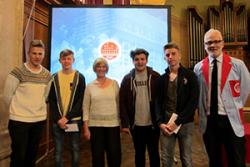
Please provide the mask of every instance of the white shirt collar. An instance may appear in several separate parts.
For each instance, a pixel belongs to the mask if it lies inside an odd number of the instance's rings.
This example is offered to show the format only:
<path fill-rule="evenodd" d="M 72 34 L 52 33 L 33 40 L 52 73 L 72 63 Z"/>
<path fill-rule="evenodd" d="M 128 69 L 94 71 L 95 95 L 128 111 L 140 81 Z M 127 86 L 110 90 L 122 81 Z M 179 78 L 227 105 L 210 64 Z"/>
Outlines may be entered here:
<path fill-rule="evenodd" d="M 34 71 L 28 67 L 27 62 L 24 63 L 24 64 L 27 69 L 31 72 L 35 74 L 39 74 L 42 70 L 43 69 L 41 64 L 40 66 L 39 64 L 40 68 L 38 71 Z"/>
<path fill-rule="evenodd" d="M 223 53 L 222 53 L 215 59 L 219 62 L 222 63 L 223 57 Z M 210 54 L 208 58 L 209 60 L 209 64 L 212 64 L 214 59 L 214 56 L 213 58 Z"/>

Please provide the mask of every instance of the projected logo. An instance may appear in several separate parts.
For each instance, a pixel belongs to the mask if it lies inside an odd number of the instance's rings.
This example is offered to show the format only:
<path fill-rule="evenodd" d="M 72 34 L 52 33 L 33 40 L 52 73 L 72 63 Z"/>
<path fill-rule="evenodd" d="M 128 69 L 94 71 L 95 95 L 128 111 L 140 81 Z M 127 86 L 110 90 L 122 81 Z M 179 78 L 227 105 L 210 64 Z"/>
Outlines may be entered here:
<path fill-rule="evenodd" d="M 101 44 L 99 48 L 100 53 L 101 57 L 102 57 L 111 62 L 117 60 L 119 58 L 120 54 L 121 51 L 120 46 L 116 41 L 112 40 L 107 40 L 102 43 Z"/>

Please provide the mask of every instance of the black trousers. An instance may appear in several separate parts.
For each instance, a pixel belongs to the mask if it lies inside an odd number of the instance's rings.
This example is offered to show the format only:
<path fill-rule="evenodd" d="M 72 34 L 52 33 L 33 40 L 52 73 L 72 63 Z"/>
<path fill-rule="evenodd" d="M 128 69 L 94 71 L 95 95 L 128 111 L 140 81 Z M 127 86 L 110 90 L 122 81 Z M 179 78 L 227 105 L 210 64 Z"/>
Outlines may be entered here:
<path fill-rule="evenodd" d="M 152 126 L 134 126 L 133 130 L 132 128 L 131 130 L 131 134 L 132 134 L 135 151 L 135 163 L 136 167 L 145 167 L 145 163 L 146 159 L 145 160 L 146 149 L 147 147 L 150 163 L 150 167 L 160 167 L 160 162 L 159 151 L 158 149 L 160 132 L 159 128 L 152 128 Z"/>
<path fill-rule="evenodd" d="M 91 135 L 90 139 L 91 143 L 92 159 L 92 166 L 95 167 L 104 167 L 105 165 L 104 155 L 106 153 L 108 165 L 110 167 L 120 167 L 121 165 L 121 151 L 120 132 L 120 127 L 90 127 L 90 131 Z"/>
<path fill-rule="evenodd" d="M 37 152 L 39 147 L 39 143 L 41 138 L 42 132 L 45 125 L 45 121 L 30 123 L 22 122 L 10 120 L 8 126 L 9 132 L 11 139 L 11 150 L 12 148 L 10 167 L 34 167 L 35 165 Z"/>
<path fill-rule="evenodd" d="M 204 132 L 203 138 L 208 155 L 209 159 L 209 167 L 223 167 L 222 156 L 222 150 L 223 146 L 224 146 L 227 158 L 228 163 L 227 163 L 229 167 L 245 167 L 245 160 L 246 152 L 245 141 L 245 137 L 240 137 L 236 136 L 234 132 L 227 116 L 222 116 L 218 115 L 220 116 L 208 116 L 207 128 L 205 134 Z"/>

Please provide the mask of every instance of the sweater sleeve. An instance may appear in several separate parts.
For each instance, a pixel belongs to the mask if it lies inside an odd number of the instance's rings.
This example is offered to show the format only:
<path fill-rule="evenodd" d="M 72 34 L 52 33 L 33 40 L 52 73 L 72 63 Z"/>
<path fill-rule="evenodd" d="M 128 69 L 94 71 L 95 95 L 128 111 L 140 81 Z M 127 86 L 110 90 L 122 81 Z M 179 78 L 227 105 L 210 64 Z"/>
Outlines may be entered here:
<path fill-rule="evenodd" d="M 8 106 L 10 105 L 12 98 L 13 97 L 18 86 L 20 82 L 16 77 L 10 74 L 7 77 L 4 88 L 4 101 L 7 105 Z"/>
<path fill-rule="evenodd" d="M 91 101 L 90 87 L 88 86 L 87 86 L 84 93 L 83 108 L 83 121 L 87 121 L 89 120 L 89 116 Z"/>
<path fill-rule="evenodd" d="M 48 101 L 48 97 L 49 95 L 52 82 L 52 78 L 48 83 L 45 89 L 45 93 L 44 94 L 46 101 L 47 103 Z"/>
<path fill-rule="evenodd" d="M 59 119 L 61 119 L 62 116 L 61 115 L 59 111 L 58 104 L 57 105 L 57 100 L 56 93 L 54 85 L 55 85 L 53 80 L 52 79 L 50 86 L 50 91 L 48 97 L 49 107 L 49 111 L 52 117 L 53 121 L 57 123 Z"/>
<path fill-rule="evenodd" d="M 164 111 L 163 110 L 163 106 L 162 108 L 163 104 L 164 92 L 165 75 L 162 76 L 157 79 L 156 86 L 156 94 L 154 107 L 156 116 L 156 121 L 159 126 L 161 124 L 164 123 L 165 119 Z"/>
<path fill-rule="evenodd" d="M 126 78 L 124 77 L 121 83 L 119 94 L 119 106 L 120 116 L 121 124 L 122 128 L 128 128 L 129 126 L 129 119 L 128 112 L 126 111 L 128 111 L 127 107 L 128 109 L 127 95 L 128 91 L 126 82 Z"/>

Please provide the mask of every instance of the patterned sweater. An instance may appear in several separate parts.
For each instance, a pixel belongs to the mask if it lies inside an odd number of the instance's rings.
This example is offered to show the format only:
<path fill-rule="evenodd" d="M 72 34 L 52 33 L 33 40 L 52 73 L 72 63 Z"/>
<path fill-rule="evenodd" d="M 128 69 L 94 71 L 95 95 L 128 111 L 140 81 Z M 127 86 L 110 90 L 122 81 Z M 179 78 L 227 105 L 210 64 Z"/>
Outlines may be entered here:
<path fill-rule="evenodd" d="M 49 90 L 49 83 L 51 76 L 48 70 L 41 66 L 41 70 L 38 72 L 32 72 L 25 63 L 21 67 L 17 67 L 12 70 L 8 76 L 6 81 L 4 91 L 4 99 L 9 108 L 10 120 L 25 122 L 36 122 L 45 120 L 47 116 L 46 104 L 46 100 Z"/>

